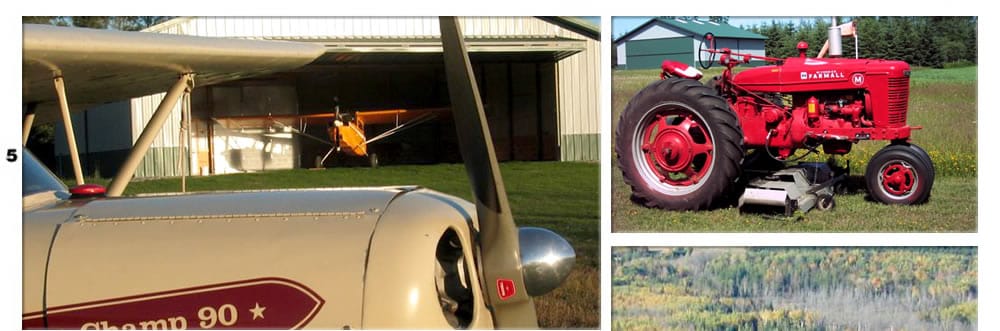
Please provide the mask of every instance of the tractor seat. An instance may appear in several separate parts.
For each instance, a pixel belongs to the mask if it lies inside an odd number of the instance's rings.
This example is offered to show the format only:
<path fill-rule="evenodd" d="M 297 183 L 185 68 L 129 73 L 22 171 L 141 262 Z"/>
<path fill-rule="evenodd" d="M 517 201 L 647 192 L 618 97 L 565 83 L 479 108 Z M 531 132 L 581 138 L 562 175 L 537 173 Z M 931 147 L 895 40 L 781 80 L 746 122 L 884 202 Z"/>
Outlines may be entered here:
<path fill-rule="evenodd" d="M 661 79 L 666 78 L 666 76 L 675 76 L 685 78 L 699 80 L 703 75 L 703 73 L 697 69 L 684 63 L 671 60 L 664 60 L 661 66 L 662 70 L 661 75 Z"/>

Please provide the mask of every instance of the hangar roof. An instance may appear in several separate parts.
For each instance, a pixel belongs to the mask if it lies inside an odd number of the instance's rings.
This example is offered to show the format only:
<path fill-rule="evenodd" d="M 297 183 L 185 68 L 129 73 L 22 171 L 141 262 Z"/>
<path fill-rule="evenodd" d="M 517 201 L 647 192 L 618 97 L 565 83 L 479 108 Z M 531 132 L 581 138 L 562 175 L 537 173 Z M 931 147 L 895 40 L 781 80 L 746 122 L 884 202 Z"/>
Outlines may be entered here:
<path fill-rule="evenodd" d="M 409 57 L 409 55 L 442 53 L 437 17 L 341 17 L 307 18 L 287 17 L 273 18 L 233 17 L 183 17 L 173 19 L 144 30 L 151 32 L 246 39 L 277 40 L 308 42 L 324 46 L 327 54 L 316 62 L 341 64 L 356 62 L 421 62 L 421 56 Z M 558 61 L 586 49 L 586 39 L 599 39 L 599 29 L 592 24 L 571 19 L 520 17 L 469 17 L 461 19 L 468 49 L 471 57 L 492 59 L 515 56 L 521 60 L 538 61 Z"/>

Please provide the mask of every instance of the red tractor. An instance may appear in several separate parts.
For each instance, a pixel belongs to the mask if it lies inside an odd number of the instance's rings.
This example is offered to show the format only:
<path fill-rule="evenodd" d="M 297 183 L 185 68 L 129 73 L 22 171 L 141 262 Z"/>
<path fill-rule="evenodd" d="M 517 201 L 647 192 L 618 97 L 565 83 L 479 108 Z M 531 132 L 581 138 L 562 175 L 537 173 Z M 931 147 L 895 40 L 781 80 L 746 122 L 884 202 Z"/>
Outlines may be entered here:
<path fill-rule="evenodd" d="M 706 34 L 699 49 L 698 62 L 705 70 L 715 62 L 725 66 L 724 72 L 704 85 L 699 82 L 701 72 L 680 62 L 664 60 L 661 79 L 644 88 L 632 98 L 621 115 L 617 130 L 616 150 L 620 168 L 635 197 L 647 206 L 675 210 L 699 210 L 715 205 L 738 186 L 747 160 L 760 159 L 793 162 L 805 155 L 795 156 L 796 149 L 806 149 L 806 156 L 822 147 L 826 154 L 841 155 L 850 152 L 853 144 L 867 140 L 886 140 L 890 143 L 871 158 L 865 173 L 866 186 L 872 199 L 889 204 L 919 204 L 928 200 L 934 179 L 934 166 L 928 154 L 918 146 L 910 143 L 911 131 L 921 128 L 907 125 L 910 66 L 906 62 L 873 59 L 807 58 L 804 53 L 808 47 L 803 41 L 799 43 L 799 56 L 782 59 L 736 53 L 727 48 L 715 49 L 713 35 Z M 764 60 L 773 64 L 733 73 L 733 68 L 752 59 Z"/>

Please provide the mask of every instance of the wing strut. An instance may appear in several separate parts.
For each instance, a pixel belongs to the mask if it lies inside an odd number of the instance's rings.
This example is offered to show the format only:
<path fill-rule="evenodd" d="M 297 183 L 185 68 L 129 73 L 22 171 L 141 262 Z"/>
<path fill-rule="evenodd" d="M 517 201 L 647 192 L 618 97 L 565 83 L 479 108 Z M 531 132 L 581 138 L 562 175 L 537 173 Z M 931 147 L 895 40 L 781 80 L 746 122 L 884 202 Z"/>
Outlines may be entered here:
<path fill-rule="evenodd" d="M 107 196 L 112 197 L 117 197 L 121 195 L 130 181 L 148 149 L 152 144 L 154 139 L 160 132 L 163 126 L 182 95 L 189 93 L 193 89 L 194 81 L 193 83 L 194 73 L 186 73 L 181 75 L 164 97 L 140 135 L 120 169 L 111 182 L 107 191 Z"/>
<path fill-rule="evenodd" d="M 76 185 L 83 185 L 84 183 L 75 136 L 72 123 L 70 116 L 68 103 L 65 91 L 65 85 L 61 73 L 55 73 L 53 80 L 55 88 L 59 101 L 67 142 L 75 177 Z"/>
<path fill-rule="evenodd" d="M 25 110 L 24 119 L 22 130 L 22 146 L 25 146 L 30 135 L 31 130 L 35 116 L 35 112 L 37 107 L 37 103 L 28 103 Z"/>
<path fill-rule="evenodd" d="M 181 192 L 186 192 L 186 183 L 187 171 L 191 165 L 191 123 L 190 93 L 185 93 L 182 98 L 180 128 L 178 132 L 178 143 L 181 147 L 177 150 L 181 156 L 178 159 L 178 167 L 180 172 L 181 182 Z"/>
<path fill-rule="evenodd" d="M 433 119 L 436 118 L 436 115 L 431 113 L 426 113 L 420 115 L 412 120 L 399 124 L 398 113 L 396 116 L 396 126 L 391 129 L 365 141 L 364 144 L 372 143 L 395 134 Z"/>

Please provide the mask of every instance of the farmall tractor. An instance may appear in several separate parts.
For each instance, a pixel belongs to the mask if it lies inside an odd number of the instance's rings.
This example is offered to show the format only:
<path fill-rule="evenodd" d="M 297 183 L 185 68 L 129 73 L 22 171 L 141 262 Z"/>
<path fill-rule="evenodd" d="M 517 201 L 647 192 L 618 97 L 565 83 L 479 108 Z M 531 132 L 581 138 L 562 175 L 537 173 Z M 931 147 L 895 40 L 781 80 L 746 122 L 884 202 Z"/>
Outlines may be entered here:
<path fill-rule="evenodd" d="M 875 59 L 807 58 L 805 41 L 798 44 L 799 56 L 782 59 L 737 53 L 727 48 L 715 49 L 713 34 L 703 36 L 698 55 L 699 65 L 706 70 L 715 62 L 725 67 L 722 74 L 702 84 L 700 71 L 681 62 L 663 61 L 661 79 L 644 88 L 632 98 L 621 115 L 617 130 L 616 151 L 624 179 L 633 189 L 633 197 L 647 206 L 673 210 L 697 210 L 719 205 L 735 192 L 744 191 L 739 201 L 766 200 L 778 193 L 777 205 L 786 204 L 786 213 L 795 208 L 794 196 L 764 179 L 758 178 L 761 189 L 751 189 L 755 182 L 748 179 L 749 169 L 763 165 L 772 171 L 781 169 L 822 147 L 825 154 L 842 155 L 850 152 L 853 144 L 868 140 L 881 140 L 890 142 L 870 159 L 865 174 L 866 187 L 873 200 L 888 204 L 919 204 L 928 200 L 934 179 L 934 167 L 928 153 L 910 141 L 912 131 L 920 128 L 907 125 L 910 66 L 906 62 Z M 822 209 L 832 208 L 832 190 L 827 183 L 809 182 L 795 191 L 813 199 L 807 202 Z M 752 59 L 764 60 L 773 64 L 734 72 L 733 68 Z M 818 167 L 805 167 L 801 172 L 812 175 Z M 839 55 L 839 37 L 837 33 L 835 52 Z"/>

